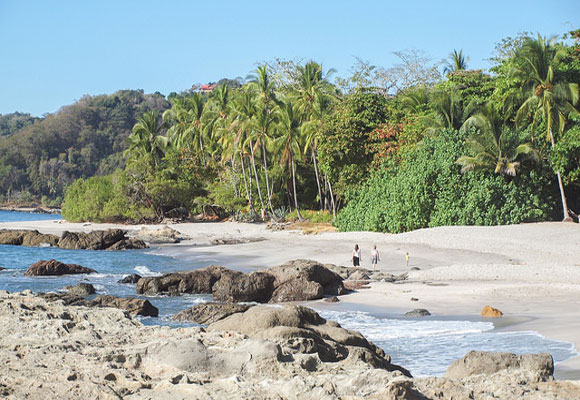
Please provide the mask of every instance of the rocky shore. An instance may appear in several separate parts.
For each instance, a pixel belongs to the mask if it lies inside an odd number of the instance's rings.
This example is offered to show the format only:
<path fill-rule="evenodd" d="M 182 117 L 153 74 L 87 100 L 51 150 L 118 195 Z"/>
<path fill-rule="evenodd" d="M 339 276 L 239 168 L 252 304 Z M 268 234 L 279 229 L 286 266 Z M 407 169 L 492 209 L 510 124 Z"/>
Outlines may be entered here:
<path fill-rule="evenodd" d="M 392 364 L 388 355 L 357 333 L 341 328 L 338 324 L 323 319 L 310 309 L 298 306 L 256 306 L 236 312 L 204 327 L 172 329 L 158 326 L 144 326 L 124 311 L 112 308 L 91 308 L 65 305 L 63 301 L 52 301 L 27 293 L 0 292 L 0 363 L 3 367 L 0 376 L 0 397 L 8 399 L 77 399 L 81 398 L 102 399 L 340 399 L 574 399 L 580 396 L 579 382 L 553 381 L 553 361 L 548 354 L 517 356 L 504 353 L 471 352 L 449 368 L 446 377 L 413 379 L 404 368 Z"/>

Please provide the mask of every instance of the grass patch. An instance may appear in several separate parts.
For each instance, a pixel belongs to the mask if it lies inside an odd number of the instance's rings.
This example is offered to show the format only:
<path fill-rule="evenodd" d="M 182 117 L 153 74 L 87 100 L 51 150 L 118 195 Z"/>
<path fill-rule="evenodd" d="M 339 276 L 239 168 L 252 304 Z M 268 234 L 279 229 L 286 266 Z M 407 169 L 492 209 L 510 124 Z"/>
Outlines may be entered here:
<path fill-rule="evenodd" d="M 326 210 L 322 211 L 308 210 L 300 210 L 302 217 L 306 220 L 312 223 L 323 223 L 330 224 L 333 218 L 332 214 Z M 285 219 L 290 222 L 294 222 L 298 221 L 297 213 L 295 209 L 291 212 L 285 215 Z"/>

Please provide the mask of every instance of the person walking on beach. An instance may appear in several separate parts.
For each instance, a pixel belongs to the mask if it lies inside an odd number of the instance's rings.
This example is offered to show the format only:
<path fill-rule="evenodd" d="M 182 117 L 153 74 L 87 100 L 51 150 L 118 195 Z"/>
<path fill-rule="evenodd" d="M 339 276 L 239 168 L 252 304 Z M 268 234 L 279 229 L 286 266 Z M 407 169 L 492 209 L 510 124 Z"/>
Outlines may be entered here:
<path fill-rule="evenodd" d="M 406 268 L 410 267 L 409 266 L 409 254 L 407 251 L 405 256 L 406 262 Z"/>
<path fill-rule="evenodd" d="M 361 252 L 359 247 L 358 244 L 355 244 L 354 249 L 352 254 L 352 258 L 353 266 L 356 267 L 360 266 L 361 256 Z"/>
<path fill-rule="evenodd" d="M 376 245 L 374 245 L 370 255 L 371 257 L 371 261 L 373 269 L 373 271 L 375 271 L 378 261 L 380 261 L 380 257 L 379 252 Z"/>

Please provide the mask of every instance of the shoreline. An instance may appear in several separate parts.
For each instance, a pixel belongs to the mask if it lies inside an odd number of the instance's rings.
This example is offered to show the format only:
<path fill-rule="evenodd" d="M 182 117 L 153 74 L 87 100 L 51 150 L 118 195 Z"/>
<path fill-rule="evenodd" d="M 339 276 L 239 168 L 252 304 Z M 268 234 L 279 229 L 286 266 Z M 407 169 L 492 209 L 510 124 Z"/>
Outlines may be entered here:
<path fill-rule="evenodd" d="M 350 252 L 355 242 L 363 249 L 362 267 L 369 267 L 367 254 L 373 244 L 377 244 L 382 260 L 378 266 L 379 271 L 397 274 L 409 272 L 409 279 L 399 284 L 372 282 L 370 287 L 339 298 L 341 310 L 375 308 L 391 313 L 400 314 L 415 308 L 424 308 L 438 316 L 479 318 L 479 311 L 488 304 L 503 311 L 505 317 L 494 322 L 495 329 L 509 331 L 535 331 L 546 338 L 573 343 L 578 353 L 580 347 L 580 264 L 575 249 L 580 248 L 580 228 L 575 224 L 551 222 L 489 227 L 462 226 L 431 228 L 396 235 L 369 232 L 323 233 L 316 235 L 304 235 L 296 231 L 267 231 L 264 224 L 248 224 L 229 222 L 214 223 L 184 223 L 167 225 L 190 238 L 178 244 L 155 246 L 153 253 L 175 257 L 192 263 L 207 260 L 231 268 L 248 271 L 281 264 L 292 259 L 309 258 L 325 263 L 350 266 Z M 144 226 L 151 228 L 164 226 L 73 223 L 49 220 L 0 223 L 0 229 L 36 229 L 43 233 L 59 234 L 65 230 L 86 231 L 117 227 L 132 231 Z M 558 379 L 580 379 L 580 355 L 557 364 L 555 374 Z M 208 243 L 215 238 L 252 238 L 261 237 L 266 240 L 251 243 L 213 246 Z M 419 267 L 417 271 L 405 270 L 404 254 L 408 251 L 411 256 L 409 267 Z M 412 296 L 419 301 L 410 301 Z"/>

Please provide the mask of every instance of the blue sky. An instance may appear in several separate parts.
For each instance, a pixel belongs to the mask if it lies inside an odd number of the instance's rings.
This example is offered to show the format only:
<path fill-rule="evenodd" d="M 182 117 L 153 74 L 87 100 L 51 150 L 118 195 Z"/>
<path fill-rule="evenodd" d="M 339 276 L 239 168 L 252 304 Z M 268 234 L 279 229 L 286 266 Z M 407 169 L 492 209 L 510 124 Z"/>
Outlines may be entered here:
<path fill-rule="evenodd" d="M 87 94 L 111 93 L 119 89 L 143 89 L 147 92 L 159 91 L 164 94 L 189 88 L 193 84 L 248 75 L 260 61 L 271 61 L 274 57 L 312 59 L 322 63 L 325 68 L 336 68 L 338 76 L 347 76 L 356 56 L 380 66 L 389 67 L 398 62 L 392 52 L 411 48 L 423 50 L 435 60 L 443 59 L 454 49 L 462 49 L 470 58 L 469 67 L 486 69 L 495 44 L 502 38 L 523 31 L 539 32 L 549 36 L 580 28 L 580 0 L 426 1 L 273 1 L 170 1 L 126 0 L 70 1 L 0 0 L 0 46 L 3 55 L 0 64 L 0 114 L 19 111 L 40 115 L 55 111 Z"/>

